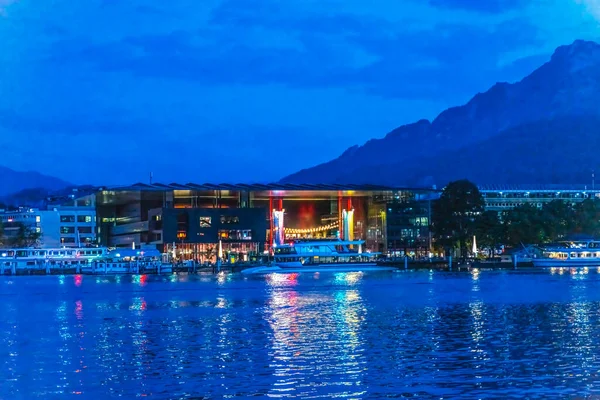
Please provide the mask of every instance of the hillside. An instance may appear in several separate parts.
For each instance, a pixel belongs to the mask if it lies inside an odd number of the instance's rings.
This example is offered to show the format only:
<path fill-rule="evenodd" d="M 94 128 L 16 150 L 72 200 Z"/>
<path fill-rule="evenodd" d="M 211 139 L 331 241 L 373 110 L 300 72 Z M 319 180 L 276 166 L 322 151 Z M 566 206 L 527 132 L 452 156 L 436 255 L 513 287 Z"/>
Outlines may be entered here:
<path fill-rule="evenodd" d="M 57 190 L 64 188 L 70 185 L 69 183 L 57 178 L 41 174 L 37 172 L 29 171 L 26 172 L 16 171 L 9 168 L 0 166 L 0 197 L 1 197 L 27 189 L 38 188 L 42 189 Z"/>
<path fill-rule="evenodd" d="M 570 117 L 560 123 L 576 123 L 580 126 L 585 126 L 590 116 L 600 115 L 600 44 L 586 41 L 577 41 L 570 45 L 558 47 L 549 61 L 519 82 L 513 84 L 498 83 L 484 93 L 476 94 L 466 105 L 451 108 L 443 112 L 431 122 L 423 120 L 397 128 L 381 139 L 373 139 L 361 146 L 354 146 L 332 161 L 303 170 L 284 178 L 281 182 L 298 183 L 336 183 L 382 181 L 401 185 L 407 180 L 428 181 L 427 176 L 438 177 L 447 176 L 449 171 L 432 170 L 432 165 L 444 165 L 451 169 L 459 167 L 444 164 L 446 159 L 459 157 L 468 159 L 468 166 L 472 167 L 491 162 L 488 154 L 477 151 L 494 137 L 498 143 L 505 140 L 504 134 L 519 126 L 529 126 L 524 139 L 531 143 L 541 140 L 544 133 L 542 127 L 550 120 Z M 501 159 L 502 167 L 512 159 L 513 167 L 503 170 L 520 181 L 522 176 L 516 169 L 521 161 L 517 158 Z M 400 165 L 409 166 L 410 174 L 397 174 Z M 455 173 L 449 174 L 472 179 L 477 171 L 471 170 L 466 176 Z M 564 173 L 576 174 L 573 164 Z M 434 183 L 443 184 L 447 183 L 436 179 Z M 558 152 L 549 156 L 560 157 Z"/>
<path fill-rule="evenodd" d="M 561 117 L 550 120 L 533 122 L 503 131 L 497 138 L 491 138 L 463 149 L 446 152 L 438 156 L 425 158 L 418 164 L 399 163 L 386 166 L 365 167 L 341 176 L 341 181 L 351 181 L 359 183 L 395 184 L 399 182 L 413 186 L 421 186 L 440 182 L 444 184 L 452 180 L 467 178 L 478 184 L 517 184 L 534 183 L 538 184 L 591 183 L 592 170 L 600 171 L 600 161 L 596 150 L 600 144 L 600 116 L 578 116 L 576 117 Z"/>

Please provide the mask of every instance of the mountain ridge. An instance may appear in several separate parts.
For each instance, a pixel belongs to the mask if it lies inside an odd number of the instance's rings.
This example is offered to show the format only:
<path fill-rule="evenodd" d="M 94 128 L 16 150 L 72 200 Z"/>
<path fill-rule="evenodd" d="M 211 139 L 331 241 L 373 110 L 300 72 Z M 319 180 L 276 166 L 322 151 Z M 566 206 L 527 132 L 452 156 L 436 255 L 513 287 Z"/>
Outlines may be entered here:
<path fill-rule="evenodd" d="M 5 196 L 27 189 L 40 188 L 52 190 L 58 190 L 73 185 L 64 180 L 34 171 L 17 171 L 4 166 L 0 166 L 0 196 Z"/>
<path fill-rule="evenodd" d="M 363 169 L 377 168 L 387 181 L 394 172 L 380 167 L 395 166 L 404 163 L 412 165 L 432 156 L 463 149 L 491 138 L 520 125 L 562 117 L 600 115 L 600 109 L 596 106 L 600 101 L 600 45 L 594 42 L 578 40 L 569 45 L 558 47 L 548 61 L 516 83 L 499 82 L 493 85 L 485 92 L 477 93 L 465 104 L 448 108 L 431 121 L 423 120 L 401 126 L 389 132 L 382 138 L 369 140 L 361 146 L 353 146 L 334 159 L 322 164 L 302 170 L 281 179 L 282 183 L 350 183 L 354 172 L 359 173 Z M 402 183 L 399 178 L 395 183 Z M 443 185 L 447 182 L 436 182 Z"/>

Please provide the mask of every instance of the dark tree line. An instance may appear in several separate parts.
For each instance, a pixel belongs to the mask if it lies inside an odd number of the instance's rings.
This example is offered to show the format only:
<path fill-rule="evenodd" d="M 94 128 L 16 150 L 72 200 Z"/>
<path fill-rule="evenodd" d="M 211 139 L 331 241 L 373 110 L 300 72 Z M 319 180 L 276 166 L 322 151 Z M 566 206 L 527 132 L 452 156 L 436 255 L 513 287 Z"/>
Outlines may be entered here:
<path fill-rule="evenodd" d="M 475 185 L 467 180 L 462 180 L 449 183 L 438 200 L 433 206 L 432 229 L 437 246 L 448 250 L 452 248 L 459 249 L 463 256 L 468 253 L 468 245 L 475 235 L 479 248 L 495 249 L 500 245 L 517 246 L 524 244 L 540 244 L 558 241 L 574 234 L 578 234 L 595 237 L 600 235 L 600 199 L 593 198 L 574 204 L 560 200 L 554 200 L 540 207 L 530 204 L 520 205 L 499 215 L 496 211 L 484 211 L 484 198 Z"/>
<path fill-rule="evenodd" d="M 31 229 L 22 223 L 12 223 L 6 226 L 5 227 L 0 220 L 0 247 L 18 248 L 22 248 L 34 246 L 38 244 L 41 237 L 41 233 Z"/>

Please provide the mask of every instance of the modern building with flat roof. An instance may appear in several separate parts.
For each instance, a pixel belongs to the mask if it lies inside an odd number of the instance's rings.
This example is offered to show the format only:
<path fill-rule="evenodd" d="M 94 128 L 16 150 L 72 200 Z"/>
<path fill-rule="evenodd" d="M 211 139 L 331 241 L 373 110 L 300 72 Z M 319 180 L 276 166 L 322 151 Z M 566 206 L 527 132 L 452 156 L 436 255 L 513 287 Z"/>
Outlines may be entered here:
<path fill-rule="evenodd" d="M 0 223 L 2 224 L 7 246 L 16 236 L 21 226 L 40 235 L 37 245 L 43 247 L 81 247 L 97 245 L 96 227 L 97 223 L 96 218 L 95 192 L 81 192 L 77 191 L 61 197 L 48 199 L 43 207 L 20 207 L 9 210 L 0 210 Z"/>
<path fill-rule="evenodd" d="M 438 190 L 423 188 L 404 188 L 373 185 L 279 184 L 149 184 L 139 183 L 129 186 L 109 188 L 96 192 L 96 209 L 98 221 L 98 236 L 101 244 L 113 247 L 128 247 L 140 245 L 156 245 L 161 251 L 174 252 L 181 258 L 214 259 L 217 250 L 242 258 L 255 254 L 261 254 L 278 244 L 300 240 L 330 239 L 365 240 L 367 250 L 383 252 L 408 251 L 429 251 L 430 201 L 438 196 Z"/>
<path fill-rule="evenodd" d="M 556 200 L 566 201 L 574 204 L 590 198 L 600 198 L 600 189 L 592 185 L 556 184 L 547 184 L 543 185 L 535 184 L 514 184 L 512 185 L 482 185 L 478 187 L 485 200 L 485 205 L 486 209 L 500 212 L 509 210 L 520 205 L 526 204 L 530 204 L 540 208 L 546 203 Z"/>

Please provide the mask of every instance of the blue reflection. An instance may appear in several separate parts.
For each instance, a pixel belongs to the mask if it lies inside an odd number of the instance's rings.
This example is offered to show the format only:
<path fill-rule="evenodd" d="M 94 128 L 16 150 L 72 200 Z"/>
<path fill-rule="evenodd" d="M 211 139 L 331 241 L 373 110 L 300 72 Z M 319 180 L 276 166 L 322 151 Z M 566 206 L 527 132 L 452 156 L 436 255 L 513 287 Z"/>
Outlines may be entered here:
<path fill-rule="evenodd" d="M 293 398 L 387 398 L 400 396 L 418 398 L 588 398 L 600 394 L 596 384 L 599 374 L 600 275 L 596 268 L 554 269 L 540 271 L 495 272 L 483 270 L 456 272 L 424 271 L 398 274 L 340 273 L 275 274 L 262 277 L 243 277 L 236 273 L 156 276 L 105 276 L 55 277 L 4 277 L 0 282 L 0 297 L 4 303 L 0 320 L 0 367 L 3 371 L 0 398 L 63 398 L 73 394 L 88 398 L 192 398 L 200 394 L 208 398 L 288 397 Z"/>

